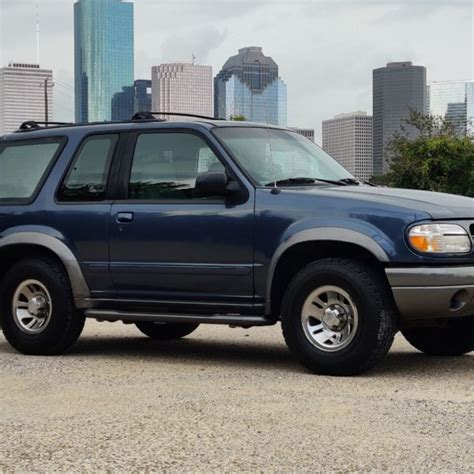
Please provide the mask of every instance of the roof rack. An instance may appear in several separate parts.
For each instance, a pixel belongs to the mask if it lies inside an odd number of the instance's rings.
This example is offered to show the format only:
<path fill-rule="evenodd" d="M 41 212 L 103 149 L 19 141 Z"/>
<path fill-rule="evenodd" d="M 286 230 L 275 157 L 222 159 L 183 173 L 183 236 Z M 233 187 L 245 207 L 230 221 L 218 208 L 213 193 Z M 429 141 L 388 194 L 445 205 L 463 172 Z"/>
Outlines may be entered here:
<path fill-rule="evenodd" d="M 155 117 L 158 115 L 166 115 L 198 118 L 208 120 L 225 120 L 225 119 L 201 115 L 187 113 L 169 112 L 156 112 L 142 111 L 134 114 L 130 120 L 118 121 L 88 122 L 82 123 L 47 121 L 41 121 L 31 120 L 23 122 L 18 129 L 17 132 L 24 132 L 56 127 L 66 127 L 85 126 L 109 124 L 120 124 L 141 121 L 146 121 L 165 122 L 167 119 Z"/>
<path fill-rule="evenodd" d="M 74 125 L 73 123 L 69 122 L 53 122 L 41 121 L 37 121 L 29 120 L 31 121 L 26 121 L 21 124 L 18 130 L 21 131 L 34 130 L 43 128 L 47 128 L 50 126 L 70 126 Z"/>
<path fill-rule="evenodd" d="M 225 120 L 225 119 L 207 116 L 189 113 L 173 112 L 166 112 L 146 111 L 141 112 L 137 112 L 132 116 L 131 121 L 147 120 L 166 121 L 165 119 L 157 118 L 154 116 L 159 115 L 165 115 L 189 117 L 204 119 L 209 120 Z"/>

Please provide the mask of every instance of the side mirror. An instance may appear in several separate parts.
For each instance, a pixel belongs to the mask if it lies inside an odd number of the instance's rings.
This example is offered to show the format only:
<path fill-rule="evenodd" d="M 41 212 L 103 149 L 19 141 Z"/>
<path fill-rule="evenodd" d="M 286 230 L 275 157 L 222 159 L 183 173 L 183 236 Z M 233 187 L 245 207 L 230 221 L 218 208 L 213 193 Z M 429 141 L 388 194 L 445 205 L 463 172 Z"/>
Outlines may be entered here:
<path fill-rule="evenodd" d="M 197 197 L 226 196 L 228 193 L 227 185 L 228 183 L 228 179 L 226 173 L 222 171 L 208 171 L 200 174 L 196 177 L 195 188 L 195 194 Z"/>

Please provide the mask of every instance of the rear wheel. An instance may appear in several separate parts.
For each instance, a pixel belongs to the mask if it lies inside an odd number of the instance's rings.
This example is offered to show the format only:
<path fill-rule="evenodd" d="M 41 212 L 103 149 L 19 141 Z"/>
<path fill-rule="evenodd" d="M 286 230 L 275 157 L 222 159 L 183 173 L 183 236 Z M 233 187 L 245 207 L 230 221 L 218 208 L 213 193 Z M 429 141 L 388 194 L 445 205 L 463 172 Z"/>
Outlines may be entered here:
<path fill-rule="evenodd" d="M 332 258 L 318 261 L 310 264 L 298 273 L 291 282 L 285 294 L 282 307 L 282 326 L 284 337 L 291 352 L 309 369 L 315 373 L 333 375 L 351 375 L 363 372 L 374 366 L 386 355 L 393 341 L 395 330 L 395 312 L 387 289 L 379 277 L 369 266 L 353 260 Z"/>
<path fill-rule="evenodd" d="M 22 260 L 13 266 L 7 273 L 2 283 L 0 306 L 1 325 L 6 338 L 13 347 L 24 354 L 45 355 L 61 354 L 67 350 L 78 338 L 83 328 L 85 319 L 82 311 L 76 310 L 68 277 L 63 267 L 54 259 L 43 257 Z"/>
<path fill-rule="evenodd" d="M 459 356 L 470 352 L 474 350 L 474 316 L 470 316 L 472 317 L 455 319 L 451 320 L 446 327 L 421 328 L 408 328 L 402 330 L 403 335 L 411 345 L 420 351 L 430 355 L 441 356 Z"/>
<path fill-rule="evenodd" d="M 135 323 L 137 327 L 142 333 L 155 340 L 170 340 L 182 338 L 188 335 L 198 328 L 199 324 L 187 323 L 164 323 L 144 321 Z"/>

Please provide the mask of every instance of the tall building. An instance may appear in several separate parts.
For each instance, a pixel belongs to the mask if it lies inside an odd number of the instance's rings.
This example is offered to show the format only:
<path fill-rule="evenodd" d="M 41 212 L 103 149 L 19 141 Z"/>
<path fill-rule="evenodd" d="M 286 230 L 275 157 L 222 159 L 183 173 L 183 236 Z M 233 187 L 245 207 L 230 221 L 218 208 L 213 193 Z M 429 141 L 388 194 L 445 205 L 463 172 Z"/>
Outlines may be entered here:
<path fill-rule="evenodd" d="M 30 120 L 45 121 L 51 121 L 53 116 L 53 75 L 51 70 L 41 68 L 38 64 L 11 63 L 6 67 L 0 68 L 0 135 L 6 134 L 18 129 L 22 122 Z"/>
<path fill-rule="evenodd" d="M 134 99 L 134 86 L 127 86 L 122 88 L 122 92 L 118 92 L 114 94 L 112 98 L 111 109 L 111 121 L 117 121 L 128 120 L 132 117 L 133 113 Z"/>
<path fill-rule="evenodd" d="M 264 55 L 261 47 L 247 47 L 238 50 L 238 54 L 229 58 L 214 80 L 214 109 L 216 117 L 229 118 L 233 115 L 243 115 L 249 121 L 285 126 L 287 122 L 287 86 L 279 76 L 278 66 L 272 58 Z"/>
<path fill-rule="evenodd" d="M 75 62 L 75 114 L 77 122 L 86 122 L 108 120 L 112 119 L 112 102 L 115 94 L 123 92 L 124 88 L 133 86 L 134 76 L 134 43 L 133 4 L 119 0 L 78 0 L 74 5 L 74 40 Z"/>
<path fill-rule="evenodd" d="M 152 107 L 153 111 L 166 112 L 187 113 L 208 116 L 212 116 L 212 67 L 204 65 L 197 65 L 189 63 L 169 63 L 152 67 Z M 163 114 L 162 117 L 171 120 L 179 120 L 183 118 L 175 116 Z"/>
<path fill-rule="evenodd" d="M 372 137 L 372 117 L 364 112 L 358 111 L 356 112 L 336 115 L 333 119 L 323 121 L 322 126 L 322 147 L 327 152 L 346 169 L 355 176 L 363 180 L 368 180 L 373 176 Z"/>
<path fill-rule="evenodd" d="M 124 87 L 121 92 L 114 94 L 112 101 L 112 120 L 129 120 L 135 112 L 143 111 L 151 111 L 151 80 L 135 80 L 133 86 Z"/>
<path fill-rule="evenodd" d="M 466 133 L 473 134 L 474 130 L 474 81 L 447 81 L 445 82 L 435 82 L 428 85 L 429 111 L 431 115 L 440 116 L 449 120 L 452 124 L 457 134 L 461 135 L 465 135 Z"/>
<path fill-rule="evenodd" d="M 393 62 L 384 67 L 373 70 L 373 149 L 374 175 L 385 174 L 389 169 L 389 154 L 386 148 L 388 143 L 392 138 L 395 132 L 399 131 L 404 119 L 409 119 L 410 109 L 421 112 L 426 112 L 426 67 L 414 65 L 410 62 Z M 415 129 L 407 130 L 410 137 L 414 138 L 416 134 Z"/>
<path fill-rule="evenodd" d="M 290 127 L 292 130 L 301 135 L 304 136 L 313 142 L 315 141 L 315 130 L 313 129 L 308 128 Z"/>
<path fill-rule="evenodd" d="M 148 111 L 152 111 L 152 81 L 150 80 L 139 79 L 134 82 L 134 113 Z"/>

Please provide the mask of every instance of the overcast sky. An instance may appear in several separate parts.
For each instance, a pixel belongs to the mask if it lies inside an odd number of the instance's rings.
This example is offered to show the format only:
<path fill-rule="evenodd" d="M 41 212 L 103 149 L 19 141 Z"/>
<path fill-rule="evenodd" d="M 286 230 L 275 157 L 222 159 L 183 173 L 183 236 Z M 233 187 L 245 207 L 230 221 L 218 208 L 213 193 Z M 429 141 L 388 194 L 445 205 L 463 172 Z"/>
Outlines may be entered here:
<path fill-rule="evenodd" d="M 229 56 L 236 54 L 238 48 L 253 45 L 259 46 L 278 63 L 281 77 L 288 84 L 288 125 L 315 128 L 318 137 L 321 133 L 321 121 L 339 113 L 360 110 L 371 112 L 371 76 L 373 68 L 382 66 L 391 61 L 409 60 L 427 67 L 428 81 L 474 79 L 474 2 L 470 0 L 267 0 L 135 0 L 135 78 L 150 78 L 150 67 L 164 62 L 189 61 L 194 49 L 198 63 L 212 65 L 215 75 Z M 69 120 L 73 118 L 73 0 L 39 0 L 41 28 L 41 66 L 53 69 L 55 81 L 55 120 Z M 12 61 L 36 62 L 35 0 L 0 0 L 0 66 Z"/>

